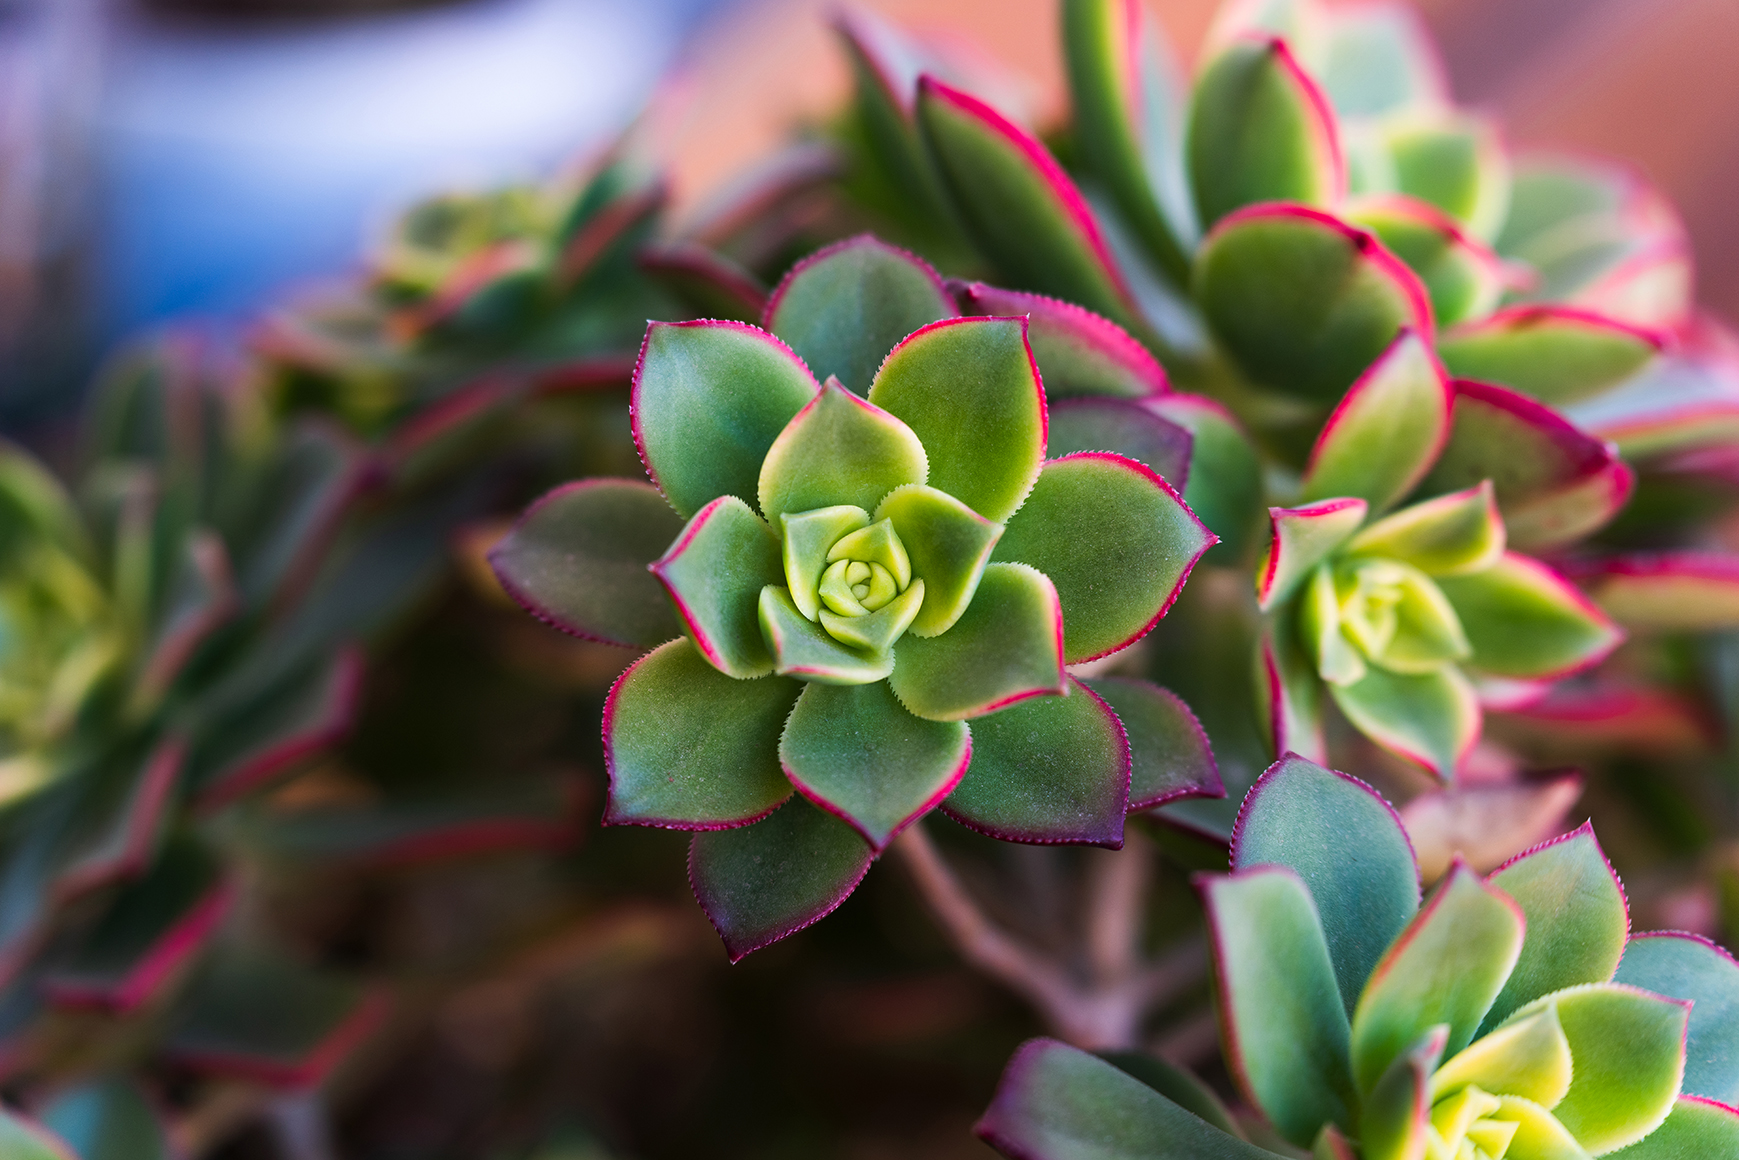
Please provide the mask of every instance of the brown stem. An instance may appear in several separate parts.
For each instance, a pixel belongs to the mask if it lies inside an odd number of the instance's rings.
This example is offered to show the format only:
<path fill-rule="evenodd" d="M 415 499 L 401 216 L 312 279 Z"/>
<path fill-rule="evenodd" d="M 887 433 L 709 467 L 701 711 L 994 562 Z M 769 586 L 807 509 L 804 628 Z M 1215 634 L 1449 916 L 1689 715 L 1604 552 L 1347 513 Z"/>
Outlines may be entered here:
<path fill-rule="evenodd" d="M 1142 834 L 1132 828 L 1125 832 L 1125 846 L 1118 852 L 1096 852 L 1088 868 L 1085 929 L 1086 958 L 1095 980 L 1103 986 L 1116 986 L 1131 978 L 1139 969 L 1142 922 L 1153 861 L 1151 845 Z"/>

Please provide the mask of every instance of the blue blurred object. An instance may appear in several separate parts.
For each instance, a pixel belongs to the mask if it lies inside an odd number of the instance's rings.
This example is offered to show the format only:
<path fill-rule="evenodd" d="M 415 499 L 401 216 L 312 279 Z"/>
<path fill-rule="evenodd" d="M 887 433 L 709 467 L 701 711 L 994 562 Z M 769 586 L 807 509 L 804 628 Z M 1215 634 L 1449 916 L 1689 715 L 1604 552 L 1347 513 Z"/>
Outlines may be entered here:
<path fill-rule="evenodd" d="M 450 7 L 312 26 L 233 29 L 156 23 L 124 25 L 114 43 L 98 129 L 97 280 L 101 290 L 99 336 L 111 341 L 147 324 L 187 313 L 239 320 L 300 282 L 352 271 L 370 235 L 396 208 L 439 188 L 542 176 L 565 157 L 596 143 L 628 121 L 670 63 L 686 30 L 715 0 L 478 0 Z"/>

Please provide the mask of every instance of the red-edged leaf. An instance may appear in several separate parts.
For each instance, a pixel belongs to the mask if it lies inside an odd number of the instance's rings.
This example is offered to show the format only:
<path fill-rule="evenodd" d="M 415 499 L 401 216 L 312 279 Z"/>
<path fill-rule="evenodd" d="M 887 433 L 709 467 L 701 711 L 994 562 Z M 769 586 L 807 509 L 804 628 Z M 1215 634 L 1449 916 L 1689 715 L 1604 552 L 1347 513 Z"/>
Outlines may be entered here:
<path fill-rule="evenodd" d="M 1731 339 L 1712 344 L 1712 349 L 1687 349 L 1659 357 L 1641 373 L 1610 391 L 1566 407 L 1565 414 L 1593 436 L 1614 441 L 1625 456 L 1654 456 L 1688 448 L 1729 445 L 1739 438 L 1739 354 L 1725 348 Z"/>
<path fill-rule="evenodd" d="M 709 248 L 693 242 L 678 241 L 642 248 L 637 260 L 640 270 L 685 301 L 698 316 L 754 322 L 759 320 L 766 306 L 767 290 L 754 275 L 737 263 Z"/>
<path fill-rule="evenodd" d="M 1170 386 L 1164 369 L 1147 348 L 1114 322 L 1072 303 L 1034 293 L 995 288 L 979 282 L 950 281 L 949 286 L 964 314 L 979 316 L 1027 317 L 1028 337 L 1043 378 L 1048 399 L 1077 395 L 1108 395 L 1135 397 L 1168 392 Z"/>
<path fill-rule="evenodd" d="M 1085 397 L 1054 401 L 1049 405 L 1048 458 L 1057 459 L 1084 452 L 1111 452 L 1149 467 L 1180 492 L 1187 490 L 1194 437 L 1188 430 L 1135 400 L 1103 397 Z"/>
<path fill-rule="evenodd" d="M 1104 677 L 1082 682 L 1110 705 L 1123 724 L 1130 746 L 1132 767 L 1129 808 L 1132 812 L 1150 810 L 1173 801 L 1202 798 L 1215 799 L 1227 796 L 1206 733 L 1188 705 L 1175 694 L 1148 681 L 1119 677 Z"/>
<path fill-rule="evenodd" d="M 153 704 L 162 696 L 205 640 L 240 610 L 240 599 L 234 585 L 223 540 L 213 533 L 201 530 L 188 537 L 180 576 L 174 581 L 152 644 L 147 652 L 133 692 L 136 704 Z"/>
<path fill-rule="evenodd" d="M 1363 523 L 1369 510 L 1366 500 L 1355 498 L 1334 498 L 1296 508 L 1270 508 L 1271 528 L 1270 542 L 1257 568 L 1256 593 L 1260 607 L 1267 612 L 1284 602 L 1315 567 L 1349 539 Z"/>
<path fill-rule="evenodd" d="M 1482 243 L 1465 232 L 1459 222 L 1431 203 L 1403 195 L 1378 195 L 1358 199 L 1344 210 L 1349 220 L 1371 231 L 1418 275 L 1428 291 L 1437 322 L 1443 327 L 1488 314 L 1495 307 L 1505 290 L 1519 281 L 1518 269 L 1507 264 Z"/>
<path fill-rule="evenodd" d="M 1527 305 L 1508 308 L 1480 321 L 1461 326 L 1441 337 L 1438 350 L 1450 372 L 1458 377 L 1496 383 L 1555 405 L 1601 394 L 1636 374 L 1667 346 L 1669 336 L 1656 329 L 1640 327 L 1584 309 L 1557 305 Z"/>
<path fill-rule="evenodd" d="M 1712 552 L 1684 551 L 1619 556 L 1581 564 L 1574 573 L 1595 601 L 1624 626 L 1645 631 L 1705 631 L 1739 626 L 1739 556 Z"/>

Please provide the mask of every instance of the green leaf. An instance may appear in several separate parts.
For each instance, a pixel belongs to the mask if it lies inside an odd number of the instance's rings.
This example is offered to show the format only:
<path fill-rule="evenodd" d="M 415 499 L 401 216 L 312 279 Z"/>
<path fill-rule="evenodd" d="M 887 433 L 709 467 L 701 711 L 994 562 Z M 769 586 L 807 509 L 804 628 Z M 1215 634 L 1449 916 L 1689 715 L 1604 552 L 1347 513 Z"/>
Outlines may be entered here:
<path fill-rule="evenodd" d="M 798 797 L 753 826 L 695 834 L 689 858 L 690 881 L 698 902 L 721 938 L 733 964 L 750 953 L 806 927 L 831 913 L 854 891 L 874 860 L 871 850 L 851 827 Z"/>
<path fill-rule="evenodd" d="M 578 636 L 626 646 L 650 646 L 673 638 L 683 628 L 664 590 L 647 569 L 682 531 L 682 523 L 651 485 L 632 480 L 594 479 L 567 484 L 545 495 L 528 508 L 510 533 L 489 553 L 489 560 L 504 589 L 537 618 Z"/>
<path fill-rule="evenodd" d="M 65 1142 L 57 1138 L 43 1126 L 0 1108 L 0 1152 L 9 1160 L 83 1160 Z"/>
<path fill-rule="evenodd" d="M 1686 1062 L 1685 1040 L 1690 1004 L 1616 983 L 1593 983 L 1554 992 L 1521 1009 L 1511 1018 L 1517 1020 L 1547 1005 L 1554 1005 L 1570 1047 L 1575 1067 L 1569 1091 L 1552 1112 L 1590 1154 L 1598 1156 L 1635 1142 L 1659 1126 L 1672 1110 Z"/>
<path fill-rule="evenodd" d="M 1623 634 L 1602 611 L 1573 586 L 1541 562 L 1513 553 L 1506 553 L 1488 569 L 1471 575 L 1443 577 L 1437 583 L 1456 610 L 1474 650 L 1468 664 L 1487 673 L 1520 679 L 1551 679 L 1572 673 L 1605 657 L 1623 638 Z"/>
<path fill-rule="evenodd" d="M 1357 1005 L 1352 1022 L 1351 1055 L 1354 1078 L 1360 1092 L 1371 1092 L 1388 1069 L 1426 1030 L 1443 1023 L 1449 1028 L 1443 1051 L 1453 1056 L 1469 1043 L 1514 966 L 1523 941 L 1524 919 L 1516 904 L 1458 861 L 1376 966 Z"/>
<path fill-rule="evenodd" d="M 1456 221 L 1429 203 L 1403 195 L 1380 195 L 1356 199 L 1343 210 L 1349 221 L 1373 232 L 1382 243 L 1418 275 L 1428 291 L 1437 325 L 1449 327 L 1466 319 L 1483 317 L 1493 311 L 1513 277 L 1501 258 L 1464 232 Z"/>
<path fill-rule="evenodd" d="M 971 604 L 952 629 L 931 639 L 909 634 L 898 646 L 899 661 L 890 679 L 892 689 L 909 711 L 931 720 L 959 720 L 990 713 L 1021 699 L 1064 691 L 1062 648 L 1063 621 L 1055 587 L 1041 571 L 1023 564 L 996 563 L 986 566 Z"/>
<path fill-rule="evenodd" d="M 1213 537 L 1160 475 L 1132 460 L 1106 452 L 1083 452 L 1047 462 L 1027 502 L 1010 521 L 992 556 L 997 560 L 1031 564 L 1055 583 L 1063 614 L 1065 661 L 1073 663 L 1094 659 L 1122 649 L 1149 632 L 1172 603 L 1198 558 L 1215 542 Z"/>
<path fill-rule="evenodd" d="M 1120 677 L 1104 677 L 1081 682 L 1111 706 L 1125 728 L 1131 755 L 1129 811 L 1138 812 L 1186 798 L 1218 798 L 1226 796 L 1205 731 L 1182 699 L 1149 681 Z"/>
<path fill-rule="evenodd" d="M 1211 330 L 1244 371 L 1261 384 L 1325 405 L 1335 403 L 1406 326 L 1427 337 L 1434 335 L 1429 297 L 1415 274 L 1371 234 L 1329 214 L 1297 205 L 1260 205 L 1229 215 L 1205 238 L 1196 263 L 1193 293 Z"/>
<path fill-rule="evenodd" d="M 1575 985 L 1611 980 L 1629 937 L 1628 905 L 1620 882 L 1596 839 L 1590 822 L 1575 831 L 1513 857 L 1489 877 L 1491 884 L 1505 891 L 1521 908 L 1527 923 L 1524 945 L 1514 971 L 1485 1019 L 1485 1029 L 1494 1028 L 1516 1010 L 1543 995 Z M 1556 1101 L 1529 1096 L 1549 1107 Z"/>
<path fill-rule="evenodd" d="M 1305 469 L 1301 497 L 1306 503 L 1337 497 L 1357 497 L 1366 501 L 1372 513 L 1382 512 L 1410 492 L 1424 476 L 1447 438 L 1452 397 L 1446 378 L 1428 343 L 1412 330 L 1403 330 L 1388 350 L 1360 376 L 1322 428 Z"/>
<path fill-rule="evenodd" d="M 1137 1079 L 1167 1099 L 1230 1135 L 1242 1138 L 1242 1132 L 1217 1094 L 1192 1072 L 1140 1051 L 1097 1051 L 1098 1056 L 1127 1074 Z"/>
<path fill-rule="evenodd" d="M 803 259 L 786 274 L 767 304 L 762 326 L 786 342 L 817 378 L 837 377 L 850 389 L 863 395 L 888 352 L 909 334 L 934 321 L 960 314 L 936 272 L 919 258 L 866 234 L 840 241 Z"/>
<path fill-rule="evenodd" d="M 1197 213 L 1204 226 L 1211 226 L 1229 213 L 1257 202 L 1287 201 L 1322 206 L 1333 204 L 1344 195 L 1346 178 L 1338 137 L 1338 127 L 1324 95 L 1298 62 L 1286 40 L 1277 37 L 1248 37 L 1230 43 L 1205 67 L 1194 85 L 1185 149 Z"/>
<path fill-rule="evenodd" d="M 1294 508 L 1270 508 L 1271 530 L 1269 543 L 1257 567 L 1256 590 L 1259 605 L 1265 612 L 1284 604 L 1317 567 L 1339 549 L 1360 527 L 1369 511 L 1365 500 L 1354 498 L 1337 498 Z"/>
<path fill-rule="evenodd" d="M 1121 398 L 1143 398 L 1168 391 L 1168 380 L 1164 369 L 1148 349 L 1117 324 L 1070 302 L 1033 293 L 995 288 L 980 282 L 952 282 L 951 286 L 964 314 L 987 317 L 1027 317 L 1029 343 L 1043 379 L 1045 393 L 1049 400 L 1079 396 L 1109 396 Z"/>
<path fill-rule="evenodd" d="M 803 616 L 786 587 L 770 584 L 761 590 L 758 605 L 758 618 L 761 633 L 773 658 L 773 671 L 783 676 L 793 676 L 805 681 L 844 685 L 864 684 L 885 679 L 895 667 L 892 650 L 879 654 L 849 647 L 838 641 L 821 626 Z"/>
<path fill-rule="evenodd" d="M 58 1134 L 82 1160 L 159 1160 L 172 1155 L 164 1127 L 152 1105 L 134 1083 L 118 1077 L 82 1085 L 57 1096 L 41 1113 L 42 1126 Z M 0 1145 L 9 1160 L 16 1154 Z M 26 1154 L 16 1160 L 29 1160 Z"/>
<path fill-rule="evenodd" d="M 665 554 L 648 567 L 669 593 L 685 629 L 702 656 L 722 673 L 741 679 L 760 677 L 773 670 L 774 663 L 757 621 L 757 604 L 763 587 L 782 581 L 781 546 L 776 533 L 743 501 L 734 496 L 720 496 L 698 512 Z"/>
<path fill-rule="evenodd" d="M 1322 719 L 1321 699 L 1322 683 L 1299 642 L 1298 621 L 1284 605 L 1267 618 L 1257 643 L 1254 674 L 1259 722 L 1266 735 L 1270 755 L 1295 753 L 1313 760 L 1326 760 L 1326 747 Z"/>
<path fill-rule="evenodd" d="M 675 296 L 685 309 L 684 316 L 734 320 L 752 323 L 762 318 L 768 299 L 767 290 L 757 277 L 737 262 L 701 244 L 687 241 L 659 243 L 642 247 L 636 256 L 635 265 L 654 282 Z"/>
<path fill-rule="evenodd" d="M 1364 678 L 1352 685 L 1328 685 L 1333 700 L 1354 727 L 1377 744 L 1418 765 L 1442 780 L 1452 780 L 1463 757 L 1480 735 L 1483 717 L 1475 692 L 1466 678 L 1452 665 L 1431 673 L 1403 674 L 1372 666 Z"/>
<path fill-rule="evenodd" d="M 1699 1160 L 1710 1157 L 1739 1154 L 1739 1111 L 1725 1104 L 1694 1097 L 1681 1097 L 1664 1123 L 1646 1138 L 1616 1154 L 1623 1160 Z"/>
<path fill-rule="evenodd" d="M 977 246 L 1016 287 L 1055 295 L 1129 326 L 1138 315 L 1134 300 L 1093 213 L 1072 180 L 1040 142 L 975 97 L 926 75 L 920 79 L 916 115 L 923 142 L 953 203 Z"/>
<path fill-rule="evenodd" d="M 1404 1051 L 1400 1052 L 1367 1094 L 1360 1112 L 1359 1125 L 1362 1160 L 1412 1160 L 1425 1154 L 1429 1132 L 1431 1105 L 1431 1077 L 1443 1055 L 1449 1031 L 1448 1025 L 1438 1024 L 1423 1031 Z"/>
<path fill-rule="evenodd" d="M 1346 545 L 1348 555 L 1399 560 L 1433 577 L 1449 577 L 1478 573 L 1492 567 L 1503 556 L 1507 529 L 1499 515 L 1491 486 L 1482 482 L 1466 490 L 1413 504 L 1369 526 Z"/>
<path fill-rule="evenodd" d="M 782 342 L 763 331 L 742 323 L 703 320 L 679 323 L 650 323 L 634 375 L 632 414 L 636 445 L 652 479 L 675 510 L 686 519 L 722 495 L 755 496 L 763 460 L 777 437 L 795 415 L 812 400 L 818 389 L 807 368 Z"/>
<path fill-rule="evenodd" d="M 845 390 L 838 380 L 830 377 L 817 396 L 798 413 L 772 443 L 760 471 L 758 489 L 760 507 L 767 520 L 776 524 L 782 516 L 837 505 L 852 505 L 868 511 L 893 488 L 926 482 L 929 467 L 925 449 L 916 434 L 895 416 Z"/>
<path fill-rule="evenodd" d="M 1141 403 L 1118 398 L 1092 397 L 1060 400 L 1049 406 L 1048 458 L 1056 459 L 1087 451 L 1113 452 L 1149 467 L 1179 491 L 1187 485 L 1193 436 L 1185 429 Z"/>
<path fill-rule="evenodd" d="M 828 551 L 846 534 L 868 527 L 872 522 L 868 512 L 851 505 L 835 505 L 797 513 L 786 512 L 781 515 L 783 574 L 788 583 L 793 601 L 806 618 L 817 620 L 821 606 L 818 591 L 820 580 L 828 566 Z"/>
<path fill-rule="evenodd" d="M 918 613 L 925 598 L 925 582 L 916 578 L 907 589 L 878 610 L 857 616 L 841 616 L 824 607 L 819 614 L 820 622 L 829 635 L 847 646 L 872 655 L 884 654 L 907 630 Z"/>
<path fill-rule="evenodd" d="M 1739 558 L 1723 553 L 1707 551 L 1678 551 L 1620 556 L 1592 563 L 1583 574 L 1583 583 L 1599 605 L 1625 626 L 1639 631 L 1662 632 L 1710 630 L 1739 626 Z"/>
<path fill-rule="evenodd" d="M 793 784 L 810 800 L 851 825 L 878 853 L 898 832 L 930 810 L 957 785 L 972 757 L 972 737 L 964 722 L 933 722 L 914 717 L 900 705 L 884 681 L 841 687 L 809 683 L 791 713 L 779 744 L 779 758 Z"/>
<path fill-rule="evenodd" d="M 603 720 L 605 760 L 611 788 L 604 823 L 651 825 L 682 829 L 736 826 L 763 817 L 788 797 L 791 788 L 779 766 L 779 736 L 802 686 L 781 676 L 738 681 L 719 672 L 686 640 L 675 640 L 647 654 L 620 676 L 606 701 Z"/>
<path fill-rule="evenodd" d="M 1069 0 L 1062 6 L 1062 31 L 1077 141 L 1087 165 L 1109 193 L 1157 266 L 1175 283 L 1186 284 L 1196 228 L 1182 160 L 1182 101 L 1175 66 L 1161 44 L 1159 29 L 1146 9 L 1127 0 Z"/>
<path fill-rule="evenodd" d="M 1329 13 L 1325 42 L 1314 55 L 1319 62 L 1315 72 L 1336 110 L 1344 117 L 1370 117 L 1450 101 L 1443 66 L 1430 35 L 1414 8 L 1399 4 L 1369 4 L 1336 9 Z"/>
<path fill-rule="evenodd" d="M 1692 1001 L 1686 1047 L 1686 1066 L 1681 1092 L 1687 1095 L 1705 1097 L 1729 1104 L 1739 1103 L 1739 965 L 1728 952 L 1699 936 L 1669 932 L 1641 934 L 1629 942 L 1612 980 L 1672 998 Z"/>
<path fill-rule="evenodd" d="M 1589 1155 L 1561 1123 L 1545 1108 L 1523 1097 L 1505 1095 L 1499 1097 L 1501 1107 L 1490 1115 L 1495 1120 L 1518 1124 L 1507 1154 L 1530 1160 L 1583 1160 Z"/>
<path fill-rule="evenodd" d="M 942 810 L 962 824 L 1001 840 L 1047 844 L 1076 843 L 1121 848 L 1129 795 L 1131 762 L 1127 736 L 1117 716 L 1104 701 L 1071 676 L 1064 695 L 1033 697 L 978 719 L 974 724 L 972 762 L 958 788 L 942 803 Z"/>
<path fill-rule="evenodd" d="M 1241 1092 L 1285 1138 L 1306 1147 L 1326 1122 L 1349 1127 L 1354 1100 L 1348 1064 L 1348 1022 L 1315 905 L 1304 882 L 1288 867 L 1255 867 L 1224 877 L 1200 878 L 1216 975 L 1216 1000 L 1228 1066 Z"/>
<path fill-rule="evenodd" d="M 1362 781 L 1290 754 L 1269 768 L 1246 796 L 1231 839 L 1231 867 L 1240 871 L 1261 865 L 1284 865 L 1296 871 L 1315 901 L 1343 1003 L 1349 1016 L 1380 957 L 1418 911 L 1421 884 L 1411 845 L 1395 809 Z"/>
<path fill-rule="evenodd" d="M 992 1103 L 974 1129 L 977 1135 L 1004 1155 L 1021 1160 L 1274 1160 L 1275 1154 L 1249 1144 L 1221 1130 L 1109 1062 L 1051 1039 L 1034 1039 L 1023 1045 L 1006 1068 Z"/>
<path fill-rule="evenodd" d="M 1471 1084 L 1485 1091 L 1521 1096 L 1548 1108 L 1558 1105 L 1568 1090 L 1575 1070 L 1572 1054 L 1555 1006 L 1547 1005 L 1527 1016 L 1504 1024 L 1496 1030 L 1475 1039 L 1469 1046 L 1443 1064 L 1433 1078 L 1433 1099 L 1439 1099 Z"/>
<path fill-rule="evenodd" d="M 1185 502 L 1220 539 L 1220 544 L 1210 551 L 1209 559 L 1227 564 L 1246 560 L 1250 545 L 1257 540 L 1263 520 L 1263 481 L 1260 459 L 1246 434 L 1226 408 L 1203 396 L 1171 393 L 1148 400 L 1145 406 L 1191 433 L 1192 443 L 1187 486 L 1181 489 Z"/>
<path fill-rule="evenodd" d="M 1550 305 L 1513 307 L 1442 336 L 1438 350 L 1450 372 L 1459 377 L 1497 383 L 1556 406 L 1600 394 L 1633 376 L 1653 360 L 1665 344 L 1662 334 L 1577 308 Z"/>
<path fill-rule="evenodd" d="M 1510 194 L 1509 160 L 1495 126 L 1480 118 L 1461 114 L 1435 113 L 1392 121 L 1382 132 L 1393 170 L 1394 190 L 1429 202 L 1463 223 L 1473 236 L 1488 240 L 1496 237 L 1505 220 Z"/>
<path fill-rule="evenodd" d="M 971 319 L 938 322 L 908 337 L 887 356 L 870 391 L 870 400 L 907 423 L 929 453 L 929 484 L 961 501 L 991 521 L 1002 522 L 1020 508 L 1037 477 L 1045 450 L 1045 403 L 1042 385 L 1027 342 L 1024 319 Z"/>
<path fill-rule="evenodd" d="M 885 497 L 875 511 L 875 520 L 890 520 L 907 551 L 914 575 L 924 580 L 924 602 L 909 629 L 916 635 L 925 638 L 939 635 L 951 628 L 970 605 L 994 546 L 1003 533 L 1003 528 L 976 513 L 955 498 L 929 486 L 912 486 L 895 490 Z"/>

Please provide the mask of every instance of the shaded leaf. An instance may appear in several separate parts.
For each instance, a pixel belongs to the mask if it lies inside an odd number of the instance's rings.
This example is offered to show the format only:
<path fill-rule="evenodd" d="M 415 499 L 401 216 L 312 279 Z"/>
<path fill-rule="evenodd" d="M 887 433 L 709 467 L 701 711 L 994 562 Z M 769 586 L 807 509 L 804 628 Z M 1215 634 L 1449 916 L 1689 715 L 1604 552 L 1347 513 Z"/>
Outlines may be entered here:
<path fill-rule="evenodd" d="M 1624 637 L 1610 619 L 1564 579 L 1537 560 L 1507 552 L 1494 565 L 1479 573 L 1439 578 L 1439 588 L 1454 607 L 1474 650 L 1467 664 L 1484 672 L 1519 679 L 1555 679 L 1591 665 L 1606 657 Z"/>
<path fill-rule="evenodd" d="M 963 313 L 975 316 L 1028 318 L 1028 340 L 1042 376 L 1048 400 L 1082 395 L 1136 398 L 1167 392 L 1169 383 L 1164 368 L 1146 348 L 1119 325 L 1072 303 L 1034 293 L 1000 289 L 977 282 L 951 282 L 951 287 Z"/>
<path fill-rule="evenodd" d="M 686 631 L 702 657 L 722 673 L 739 679 L 763 676 L 774 669 L 774 660 L 760 631 L 757 609 L 763 587 L 783 580 L 780 539 L 741 499 L 727 494 L 707 504 L 693 518 L 663 556 L 648 566 L 651 572 L 667 590 Z"/>
<path fill-rule="evenodd" d="M 1433 673 L 1403 674 L 1372 666 L 1363 679 L 1351 685 L 1328 685 L 1333 700 L 1354 727 L 1376 743 L 1445 780 L 1453 779 L 1461 762 L 1481 733 L 1482 715 L 1475 691 L 1456 667 L 1447 666 Z"/>
<path fill-rule="evenodd" d="M 1225 793 L 1207 736 L 1198 720 L 1181 698 L 1151 682 L 1121 677 L 1104 677 L 1081 682 L 1112 707 L 1125 729 L 1131 754 L 1129 810 L 1134 813 L 1186 798 L 1223 798 Z"/>
<path fill-rule="evenodd" d="M 1585 310 L 1561 306 L 1517 306 L 1444 335 L 1439 342 L 1440 356 L 1455 376 L 1503 385 L 1553 405 L 1568 403 L 1602 393 L 1641 371 L 1663 348 L 1666 338 L 1660 332 L 1638 327 Z"/>
<path fill-rule="evenodd" d="M 1446 377 L 1426 341 L 1410 330 L 1403 330 L 1388 350 L 1359 377 L 1322 428 L 1305 469 L 1301 497 L 1306 503 L 1336 497 L 1355 497 L 1365 500 L 1373 513 L 1380 513 L 1410 492 L 1424 476 L 1448 437 L 1451 394 Z"/>
<path fill-rule="evenodd" d="M 1627 946 L 1612 980 L 1676 999 L 1692 1001 L 1687 1038 L 1683 1094 L 1731 1103 L 1739 1099 L 1739 966 L 1728 952 L 1700 936 L 1670 932 L 1653 932 L 1636 936 Z"/>
<path fill-rule="evenodd" d="M 1087 451 L 1111 452 L 1149 467 L 1180 492 L 1187 486 L 1193 436 L 1185 429 L 1138 402 L 1114 398 L 1095 397 L 1065 399 L 1050 404 L 1047 457 L 1057 459 Z"/>

